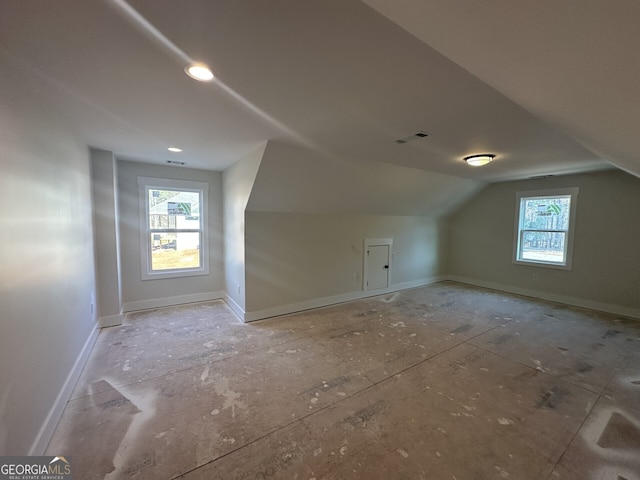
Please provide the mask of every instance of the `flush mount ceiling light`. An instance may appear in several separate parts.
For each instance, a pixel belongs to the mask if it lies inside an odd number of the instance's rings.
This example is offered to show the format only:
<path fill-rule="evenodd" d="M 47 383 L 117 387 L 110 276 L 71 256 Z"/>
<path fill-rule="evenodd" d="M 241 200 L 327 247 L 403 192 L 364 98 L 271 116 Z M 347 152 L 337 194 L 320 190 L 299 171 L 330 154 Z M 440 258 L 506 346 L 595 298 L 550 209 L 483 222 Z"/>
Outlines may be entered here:
<path fill-rule="evenodd" d="M 487 164 L 491 162 L 495 158 L 495 154 L 477 154 L 464 157 L 464 159 L 469 165 L 474 166 L 482 166 Z"/>
<path fill-rule="evenodd" d="M 213 80 L 214 76 L 210 69 L 204 64 L 200 63 L 193 63 L 185 66 L 185 73 L 196 80 L 200 81 L 205 82 Z"/>
<path fill-rule="evenodd" d="M 178 153 L 183 151 L 182 149 L 175 147 L 168 147 L 168 150 L 175 153 Z"/>

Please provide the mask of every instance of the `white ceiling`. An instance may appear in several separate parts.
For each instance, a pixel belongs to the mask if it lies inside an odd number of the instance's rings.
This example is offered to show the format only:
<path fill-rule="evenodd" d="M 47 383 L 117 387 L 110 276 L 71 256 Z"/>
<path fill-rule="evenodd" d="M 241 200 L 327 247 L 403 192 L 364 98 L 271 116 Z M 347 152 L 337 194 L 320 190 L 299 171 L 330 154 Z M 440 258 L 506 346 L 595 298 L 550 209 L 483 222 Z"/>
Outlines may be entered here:
<path fill-rule="evenodd" d="M 640 35 L 640 2 L 636 0 L 541 0 L 522 2 L 507 0 L 393 0 L 363 0 L 368 4 L 542 120 L 571 136 L 621 169 L 640 176 Z"/>
<path fill-rule="evenodd" d="M 120 158 L 163 163 L 169 158 L 184 160 L 189 167 L 222 170 L 267 140 L 304 145 L 329 158 L 343 158 L 363 162 L 380 162 L 482 181 L 494 181 L 608 168 L 611 162 L 631 172 L 640 173 L 640 140 L 632 131 L 640 122 L 638 67 L 639 37 L 636 28 L 639 2 L 568 1 L 561 11 L 556 2 L 460 1 L 401 0 L 390 2 L 367 0 L 376 10 L 357 0 L 179 0 L 60 0 L 52 3 L 33 0 L 1 0 L 0 5 L 0 52 L 19 73 L 35 78 L 64 121 L 92 146 L 114 151 Z M 219 80 L 209 84 L 196 83 L 182 72 L 188 59 L 207 62 Z M 462 156 L 486 152 L 497 153 L 495 162 L 477 170 L 464 164 Z M 431 136 L 400 145 L 393 141 L 423 130 Z M 171 154 L 165 149 L 173 144 L 184 149 L 182 154 Z"/>

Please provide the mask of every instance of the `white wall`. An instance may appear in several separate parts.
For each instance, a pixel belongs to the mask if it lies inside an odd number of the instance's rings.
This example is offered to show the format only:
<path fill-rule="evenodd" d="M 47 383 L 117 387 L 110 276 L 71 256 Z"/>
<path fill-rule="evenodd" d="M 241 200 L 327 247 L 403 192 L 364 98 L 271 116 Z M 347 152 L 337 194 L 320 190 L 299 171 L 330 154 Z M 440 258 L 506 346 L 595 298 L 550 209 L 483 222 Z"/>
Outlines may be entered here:
<path fill-rule="evenodd" d="M 120 160 L 118 164 L 118 189 L 122 291 L 123 311 L 127 311 L 217 298 L 221 298 L 224 285 L 222 219 L 222 174 L 218 172 L 191 169 L 187 168 L 142 163 Z M 137 181 L 138 176 L 205 182 L 209 183 L 208 197 L 209 201 L 208 223 L 209 231 L 209 275 L 166 279 L 141 280 L 141 273 L 139 191 Z"/>
<path fill-rule="evenodd" d="M 39 84 L 33 81 L 0 50 L 0 143 L 2 147 L 0 185 L 3 200 L 0 217 L 0 455 L 42 454 L 78 375 L 83 353 L 89 352 L 96 330 L 96 317 L 91 311 L 95 295 L 92 212 L 88 147 L 66 130 L 64 121 L 38 95 Z"/>
<path fill-rule="evenodd" d="M 224 222 L 225 290 L 227 294 L 227 302 L 241 315 L 245 308 L 245 241 L 244 237 L 245 211 L 266 144 L 233 165 L 223 172 Z"/>
<path fill-rule="evenodd" d="M 362 292 L 363 252 L 363 239 L 368 238 L 393 238 L 393 253 L 391 279 L 392 287 L 417 285 L 426 283 L 441 270 L 442 259 L 440 255 L 441 229 L 438 222 L 433 218 L 373 215 L 314 214 L 261 212 L 246 212 L 246 282 L 247 288 L 246 309 L 250 317 L 287 305 L 313 304 L 315 300 L 328 297 L 343 298 L 348 294 Z"/>
<path fill-rule="evenodd" d="M 477 284 L 632 316 L 640 316 L 640 216 L 637 209 L 640 204 L 640 179 L 617 169 L 589 174 L 561 176 L 543 179 L 491 184 L 449 218 L 449 224 L 447 272 L 455 278 Z M 579 187 L 572 271 L 513 264 L 512 259 L 516 192 L 561 187 Z"/>
<path fill-rule="evenodd" d="M 99 322 L 101 327 L 117 325 L 122 323 L 122 296 L 120 276 L 119 245 L 119 230 L 117 206 L 117 162 L 112 152 L 101 150 L 91 149 L 91 171 L 93 202 L 93 209 L 96 267 L 97 301 Z"/>

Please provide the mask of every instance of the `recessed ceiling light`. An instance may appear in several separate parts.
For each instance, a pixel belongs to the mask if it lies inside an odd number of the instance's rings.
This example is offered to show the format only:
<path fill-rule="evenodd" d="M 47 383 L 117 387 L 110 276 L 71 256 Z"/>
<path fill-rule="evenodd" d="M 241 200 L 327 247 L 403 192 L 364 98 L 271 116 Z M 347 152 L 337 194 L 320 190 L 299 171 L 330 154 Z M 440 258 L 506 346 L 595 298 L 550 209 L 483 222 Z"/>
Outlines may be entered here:
<path fill-rule="evenodd" d="M 188 75 L 196 80 L 200 81 L 205 82 L 213 80 L 214 76 L 212 72 L 205 64 L 199 63 L 193 63 L 185 66 L 185 71 Z"/>
<path fill-rule="evenodd" d="M 463 158 L 469 165 L 474 166 L 482 166 L 487 164 L 491 162 L 495 158 L 495 154 L 478 154 L 469 156 Z"/>
<path fill-rule="evenodd" d="M 178 153 L 183 151 L 182 149 L 175 147 L 168 147 L 168 150 L 175 153 Z"/>

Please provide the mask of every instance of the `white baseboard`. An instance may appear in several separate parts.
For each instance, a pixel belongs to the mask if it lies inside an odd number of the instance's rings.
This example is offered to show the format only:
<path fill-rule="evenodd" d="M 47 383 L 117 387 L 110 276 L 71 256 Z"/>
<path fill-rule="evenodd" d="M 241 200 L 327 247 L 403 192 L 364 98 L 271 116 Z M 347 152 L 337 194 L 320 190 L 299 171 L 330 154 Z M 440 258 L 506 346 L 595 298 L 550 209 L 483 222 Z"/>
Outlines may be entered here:
<path fill-rule="evenodd" d="M 67 377 L 56 399 L 38 433 L 29 451 L 28 455 L 44 455 L 50 441 L 63 413 L 67 403 L 72 394 L 75 387 L 96 341 L 100 330 L 97 325 L 91 332 Z"/>
<path fill-rule="evenodd" d="M 177 305 L 191 303 L 222 299 L 225 299 L 225 293 L 221 291 L 215 292 L 208 292 L 192 294 L 188 294 L 170 297 L 129 302 L 125 302 L 123 306 L 123 313 L 141 310 L 164 307 Z"/>
<path fill-rule="evenodd" d="M 306 310 L 328 306 L 360 299 L 370 297 L 391 293 L 402 290 L 423 286 L 442 281 L 445 277 L 435 276 L 412 281 L 399 283 L 385 289 L 362 291 L 356 291 L 327 297 L 323 297 L 285 305 L 254 311 L 246 312 L 241 309 L 236 312 L 244 322 L 250 322 L 276 316 L 294 313 Z"/>
<path fill-rule="evenodd" d="M 500 291 L 554 302 L 617 315 L 636 319 L 640 319 L 640 309 L 630 308 L 612 304 L 546 292 L 529 289 L 487 281 L 453 275 L 444 275 L 445 279 L 457 282 Z"/>
<path fill-rule="evenodd" d="M 224 300 L 233 312 L 240 320 L 244 321 L 245 316 L 245 312 L 243 308 L 239 305 L 227 294 L 225 294 Z"/>
<path fill-rule="evenodd" d="M 115 315 L 100 317 L 98 323 L 98 327 L 101 328 L 111 327 L 121 325 L 123 322 L 123 313 Z"/>

